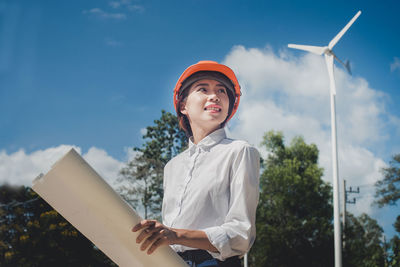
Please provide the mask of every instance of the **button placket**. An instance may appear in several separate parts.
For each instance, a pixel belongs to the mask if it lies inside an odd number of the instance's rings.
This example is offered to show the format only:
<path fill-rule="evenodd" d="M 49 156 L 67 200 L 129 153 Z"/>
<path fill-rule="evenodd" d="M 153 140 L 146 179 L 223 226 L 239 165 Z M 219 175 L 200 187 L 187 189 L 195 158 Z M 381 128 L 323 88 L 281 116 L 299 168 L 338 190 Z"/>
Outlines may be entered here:
<path fill-rule="evenodd" d="M 180 189 L 178 193 L 180 196 L 178 203 L 178 207 L 177 214 L 171 225 L 172 226 L 174 225 L 176 220 L 181 213 L 182 209 L 183 200 L 186 194 L 187 189 L 190 182 L 192 178 L 193 171 L 195 167 L 196 161 L 201 151 L 199 147 L 197 147 L 194 154 L 191 157 L 193 158 L 189 161 L 190 163 L 190 168 L 184 182 L 184 184 Z"/>

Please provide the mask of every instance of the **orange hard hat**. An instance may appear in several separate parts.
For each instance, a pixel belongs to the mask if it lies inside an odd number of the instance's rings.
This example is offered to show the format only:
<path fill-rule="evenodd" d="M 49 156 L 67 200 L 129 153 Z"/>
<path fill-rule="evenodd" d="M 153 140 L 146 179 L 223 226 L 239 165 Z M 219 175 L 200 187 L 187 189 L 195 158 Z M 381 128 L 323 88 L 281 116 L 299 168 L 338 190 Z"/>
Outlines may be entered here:
<path fill-rule="evenodd" d="M 188 67 L 182 74 L 178 80 L 175 86 L 174 91 L 174 106 L 177 113 L 178 113 L 178 98 L 180 94 L 180 90 L 184 81 L 189 77 L 194 74 L 198 72 L 205 71 L 213 71 L 218 72 L 226 76 L 232 83 L 234 87 L 234 102 L 231 114 L 229 116 L 226 121 L 232 118 L 237 110 L 239 104 L 241 93 L 240 86 L 238 81 L 233 71 L 228 67 L 224 65 L 214 61 L 200 61 L 195 64 Z"/>

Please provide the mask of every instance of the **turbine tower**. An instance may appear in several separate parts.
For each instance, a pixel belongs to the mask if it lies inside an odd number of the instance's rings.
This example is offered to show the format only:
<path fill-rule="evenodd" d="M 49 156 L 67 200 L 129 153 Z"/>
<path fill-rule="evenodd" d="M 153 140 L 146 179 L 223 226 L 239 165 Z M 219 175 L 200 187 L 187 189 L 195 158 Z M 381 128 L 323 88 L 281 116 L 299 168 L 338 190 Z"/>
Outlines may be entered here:
<path fill-rule="evenodd" d="M 358 11 L 357 13 L 341 31 L 329 42 L 328 46 L 315 46 L 303 45 L 289 44 L 288 47 L 307 51 L 319 55 L 324 54 L 326 65 L 327 66 L 330 83 L 331 120 L 331 133 L 332 155 L 333 184 L 334 198 L 334 231 L 335 253 L 335 267 L 342 267 L 342 250 L 340 217 L 339 202 L 339 193 L 338 162 L 336 128 L 336 111 L 335 100 L 336 92 L 334 76 L 334 59 L 338 60 L 343 65 L 351 75 L 349 62 L 344 63 L 337 58 L 332 49 L 350 27 L 360 15 L 362 11 Z"/>

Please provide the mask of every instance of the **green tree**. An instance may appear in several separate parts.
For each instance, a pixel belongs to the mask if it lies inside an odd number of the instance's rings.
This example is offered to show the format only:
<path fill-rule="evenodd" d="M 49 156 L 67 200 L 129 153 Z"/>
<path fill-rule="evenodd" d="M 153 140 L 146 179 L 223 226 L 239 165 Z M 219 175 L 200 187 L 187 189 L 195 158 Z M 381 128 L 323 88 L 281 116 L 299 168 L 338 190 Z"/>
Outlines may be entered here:
<path fill-rule="evenodd" d="M 385 266 L 385 245 L 383 242 L 383 229 L 378 225 L 377 221 L 371 218 L 371 217 L 364 213 L 357 217 L 347 212 L 346 216 L 345 243 L 343 257 L 343 265 L 351 267 L 366 266 L 376 267 Z"/>
<path fill-rule="evenodd" d="M 400 198 L 400 154 L 395 154 L 389 164 L 389 166 L 381 169 L 384 178 L 375 183 L 376 191 L 375 195 L 376 199 L 375 203 L 380 207 L 387 205 L 397 205 L 397 202 Z M 400 214 L 395 221 L 394 225 L 395 229 L 399 235 L 395 235 L 390 241 L 389 254 L 388 256 L 389 266 L 400 266 Z"/>
<path fill-rule="evenodd" d="M 395 229 L 398 234 L 393 237 L 390 242 L 390 250 L 388 260 L 390 265 L 388 266 L 393 266 L 399 267 L 400 265 L 400 215 L 398 216 L 397 217 L 396 221 L 394 224 Z"/>
<path fill-rule="evenodd" d="M 184 132 L 179 129 L 178 120 L 176 116 L 166 111 L 162 110 L 161 118 L 154 121 L 154 126 L 148 126 L 143 137 L 145 143 L 140 147 L 135 147 L 136 156 L 121 169 L 120 173 L 121 177 L 119 179 L 120 184 L 118 190 L 121 195 L 139 211 L 143 210 L 145 219 L 150 217 L 159 219 L 162 204 L 163 192 L 163 169 L 166 163 L 173 157 L 185 149 L 187 145 L 187 138 Z"/>
<path fill-rule="evenodd" d="M 0 189 L 0 266 L 117 266 L 100 251 L 42 199 L 28 187 L 11 187 L 3 184 Z"/>
<path fill-rule="evenodd" d="M 376 203 L 381 207 L 385 205 L 396 205 L 396 203 L 400 198 L 400 154 L 398 154 L 393 156 L 392 160 L 389 163 L 389 167 L 380 169 L 383 175 L 383 179 L 378 181 L 375 185 L 376 187 L 376 193 L 375 197 L 377 198 Z"/>
<path fill-rule="evenodd" d="M 256 221 L 257 231 L 257 238 L 249 256 L 252 266 L 294 267 L 299 266 L 333 266 L 332 206 L 331 201 L 331 186 L 322 180 L 323 170 L 318 165 L 318 150 L 315 144 L 307 145 L 301 137 L 295 137 L 289 146 L 285 146 L 282 133 L 276 133 L 271 131 L 266 134 L 262 143 L 269 153 L 268 157 L 264 160 L 265 164 L 265 169 L 260 177 L 260 183 L 261 189 Z"/>

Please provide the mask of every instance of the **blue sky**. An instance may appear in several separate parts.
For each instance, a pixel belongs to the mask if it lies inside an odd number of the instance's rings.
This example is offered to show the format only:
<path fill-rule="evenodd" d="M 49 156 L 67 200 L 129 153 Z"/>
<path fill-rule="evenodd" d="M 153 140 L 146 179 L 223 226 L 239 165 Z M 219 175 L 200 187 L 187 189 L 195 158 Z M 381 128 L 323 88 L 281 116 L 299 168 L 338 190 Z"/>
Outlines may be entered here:
<path fill-rule="evenodd" d="M 205 59 L 227 63 L 236 71 L 243 88 L 243 98 L 238 114 L 231 124 L 230 131 L 232 135 L 258 145 L 264 132 L 271 129 L 284 131 L 288 141 L 295 135 L 303 135 L 307 142 L 316 142 L 321 151 L 321 163 L 326 170 L 326 179 L 329 180 L 329 117 L 327 80 L 323 59 L 287 48 L 288 43 L 326 45 L 360 9 L 363 13 L 334 48 L 338 57 L 351 60 L 353 76 L 349 76 L 337 64 L 338 110 L 338 136 L 342 163 L 341 176 L 347 176 L 353 186 L 361 186 L 360 202 L 371 203 L 374 182 L 379 178 L 379 169 L 395 153 L 400 153 L 400 113 L 399 104 L 400 61 L 399 44 L 400 26 L 398 1 L 386 1 L 378 4 L 374 1 L 336 1 L 328 4 L 324 1 L 246 1 L 189 0 L 185 1 L 121 0 L 54 1 L 0 0 L 0 165 L 0 182 L 25 183 L 39 171 L 48 168 L 54 157 L 74 145 L 106 175 L 115 176 L 116 171 L 131 155 L 129 147 L 141 145 L 141 130 L 158 118 L 162 109 L 173 112 L 172 91 L 177 78 L 187 66 Z M 370 212 L 390 234 L 397 207 L 381 210 L 353 205 L 354 213 L 357 209 Z M 309 96 L 316 84 L 322 94 Z"/>

